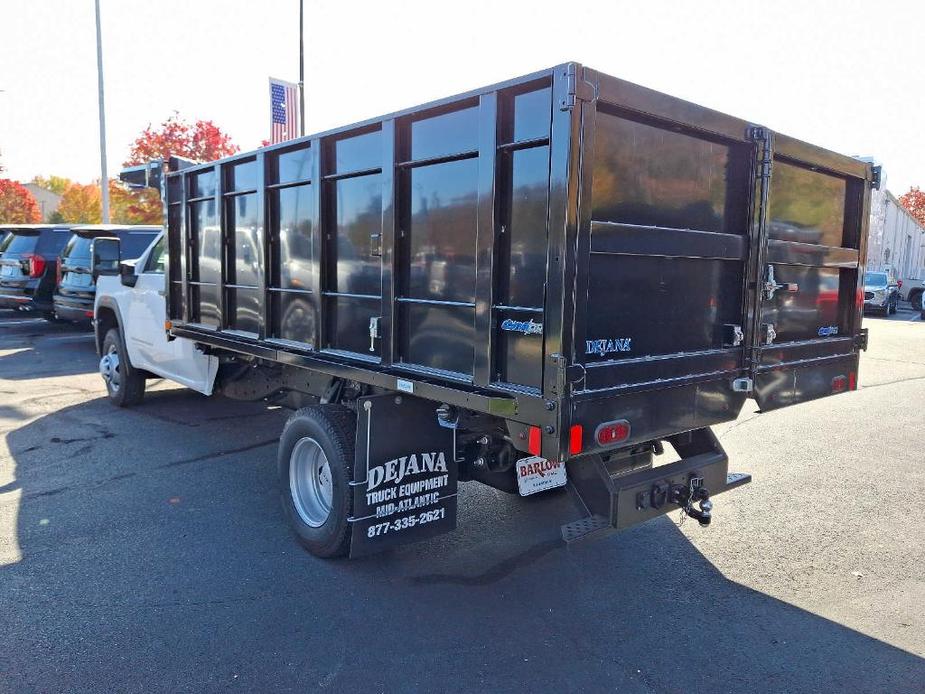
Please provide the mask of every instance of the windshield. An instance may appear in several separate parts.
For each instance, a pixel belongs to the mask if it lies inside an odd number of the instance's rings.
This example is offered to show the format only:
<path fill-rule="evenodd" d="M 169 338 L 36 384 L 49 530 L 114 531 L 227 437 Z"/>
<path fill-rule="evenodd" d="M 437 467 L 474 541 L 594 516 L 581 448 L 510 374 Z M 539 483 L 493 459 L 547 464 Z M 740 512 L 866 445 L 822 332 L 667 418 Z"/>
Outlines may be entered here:
<path fill-rule="evenodd" d="M 91 253 L 91 245 L 92 239 L 74 234 L 71 238 L 61 256 L 73 262 L 82 261 L 89 264 Z"/>
<path fill-rule="evenodd" d="M 4 253 L 15 254 L 20 254 L 33 252 L 37 244 L 39 238 L 39 234 L 34 234 L 12 233 L 6 242 L 6 246 L 3 250 Z"/>
<path fill-rule="evenodd" d="M 153 231 L 147 232 L 119 232 L 120 244 L 120 254 L 123 260 L 137 259 L 150 244 L 158 233 Z"/>
<path fill-rule="evenodd" d="M 865 284 L 868 286 L 886 286 L 888 282 L 886 273 L 878 272 L 874 272 L 872 273 L 868 273 L 865 280 Z"/>

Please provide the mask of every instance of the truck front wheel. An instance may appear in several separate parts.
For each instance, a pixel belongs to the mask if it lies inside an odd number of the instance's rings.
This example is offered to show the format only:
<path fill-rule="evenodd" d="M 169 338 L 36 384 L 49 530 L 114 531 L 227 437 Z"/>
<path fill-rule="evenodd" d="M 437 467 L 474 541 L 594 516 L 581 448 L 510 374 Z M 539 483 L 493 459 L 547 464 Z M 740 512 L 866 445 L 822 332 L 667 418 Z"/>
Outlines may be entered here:
<path fill-rule="evenodd" d="M 350 525 L 348 521 L 353 509 L 352 493 L 349 483 L 352 478 L 356 429 L 355 415 L 347 408 L 337 405 L 321 405 L 300 409 L 289 418 L 282 433 L 278 453 L 278 465 L 282 504 L 300 543 L 313 554 L 320 557 L 344 556 L 349 553 L 350 539 Z"/>
<path fill-rule="evenodd" d="M 145 381 L 144 374 L 135 369 L 131 364 L 118 328 L 112 328 L 105 335 L 99 369 L 106 385 L 108 396 L 111 402 L 120 407 L 126 407 L 140 403 L 144 397 Z"/>

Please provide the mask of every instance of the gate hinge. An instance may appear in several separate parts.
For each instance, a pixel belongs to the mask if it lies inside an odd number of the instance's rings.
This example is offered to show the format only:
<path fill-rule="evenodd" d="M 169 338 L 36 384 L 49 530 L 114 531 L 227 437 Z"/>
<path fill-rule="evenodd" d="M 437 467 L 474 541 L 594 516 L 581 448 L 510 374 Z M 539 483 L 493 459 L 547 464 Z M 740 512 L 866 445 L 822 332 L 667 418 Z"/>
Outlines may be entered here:
<path fill-rule="evenodd" d="M 568 359 L 560 354 L 556 353 L 549 356 L 556 368 L 556 390 L 558 395 L 565 395 L 571 385 L 581 383 L 585 378 L 585 369 L 583 365 L 579 364 L 569 364 Z"/>
<path fill-rule="evenodd" d="M 869 336 L 868 328 L 862 328 L 856 336 L 855 339 L 855 345 L 857 349 L 865 351 L 868 349 L 868 334 Z"/>
<path fill-rule="evenodd" d="M 564 98 L 560 99 L 559 106 L 560 110 L 565 111 L 571 111 L 579 100 L 587 102 L 593 101 L 596 97 L 595 89 L 592 84 L 579 77 L 578 72 L 578 67 L 576 63 L 570 63 L 566 66 L 564 75 L 566 82 L 566 94 Z"/>
<path fill-rule="evenodd" d="M 878 165 L 872 167 L 872 172 L 873 176 L 870 183 L 871 188 L 875 190 L 880 190 L 881 185 L 882 181 L 882 166 Z"/>
<path fill-rule="evenodd" d="M 766 179 L 770 178 L 773 163 L 772 152 L 773 134 L 771 130 L 763 126 L 748 126 L 746 135 L 748 139 L 759 145 L 758 160 L 758 174 L 759 178 Z"/>

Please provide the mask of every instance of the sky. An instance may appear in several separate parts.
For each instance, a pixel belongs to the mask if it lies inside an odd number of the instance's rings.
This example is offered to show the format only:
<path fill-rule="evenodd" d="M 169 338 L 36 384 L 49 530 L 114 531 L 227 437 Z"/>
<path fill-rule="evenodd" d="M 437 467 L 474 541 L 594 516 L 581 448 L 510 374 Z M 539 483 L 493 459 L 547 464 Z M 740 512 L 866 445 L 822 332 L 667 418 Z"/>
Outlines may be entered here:
<path fill-rule="evenodd" d="M 700 0 L 696 2 L 639 1 L 568 2 L 480 0 L 452 3 L 428 1 L 305 0 L 306 132 L 344 125 L 572 60 L 609 74 L 740 117 L 848 155 L 872 156 L 885 167 L 888 188 L 899 195 L 913 185 L 925 186 L 925 40 L 925 2 Z M 175 111 L 189 119 L 211 119 L 247 151 L 270 136 L 269 77 L 298 80 L 298 0 L 101 0 L 109 175 L 116 175 L 133 139 L 149 124 L 158 124 Z M 6 177 L 26 181 L 37 175 L 59 175 L 86 182 L 100 176 L 94 0 L 0 0 L 0 161 Z"/>

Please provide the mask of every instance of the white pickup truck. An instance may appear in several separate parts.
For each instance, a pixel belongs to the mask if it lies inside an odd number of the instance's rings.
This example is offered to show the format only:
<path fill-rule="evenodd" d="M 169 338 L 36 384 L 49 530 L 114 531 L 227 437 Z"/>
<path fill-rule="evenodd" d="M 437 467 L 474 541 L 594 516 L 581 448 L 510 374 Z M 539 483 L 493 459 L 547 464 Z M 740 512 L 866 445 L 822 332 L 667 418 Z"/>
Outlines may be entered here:
<path fill-rule="evenodd" d="M 166 237 L 162 232 L 136 261 L 122 262 L 118 275 L 102 275 L 97 279 L 94 309 L 94 322 L 97 351 L 100 356 L 100 372 L 105 382 L 110 400 L 118 406 L 128 406 L 139 403 L 143 397 L 146 378 L 166 378 L 206 395 L 211 395 L 218 367 L 218 359 L 199 350 L 192 341 L 181 338 L 169 338 L 165 326 L 165 299 Z"/>

